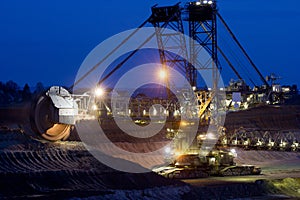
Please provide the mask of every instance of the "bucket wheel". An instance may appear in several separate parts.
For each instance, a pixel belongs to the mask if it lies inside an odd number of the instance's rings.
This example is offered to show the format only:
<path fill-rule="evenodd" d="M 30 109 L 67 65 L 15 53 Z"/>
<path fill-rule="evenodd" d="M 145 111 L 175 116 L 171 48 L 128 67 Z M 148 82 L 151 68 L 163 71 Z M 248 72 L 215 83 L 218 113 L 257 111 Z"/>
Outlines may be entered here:
<path fill-rule="evenodd" d="M 58 111 L 54 106 L 51 100 L 51 98 L 45 95 L 41 95 L 32 107 L 30 115 L 30 120 L 32 129 L 45 139 L 51 141 L 65 140 L 69 137 L 72 125 L 56 123 L 57 119 L 55 119 L 55 115 Z"/>

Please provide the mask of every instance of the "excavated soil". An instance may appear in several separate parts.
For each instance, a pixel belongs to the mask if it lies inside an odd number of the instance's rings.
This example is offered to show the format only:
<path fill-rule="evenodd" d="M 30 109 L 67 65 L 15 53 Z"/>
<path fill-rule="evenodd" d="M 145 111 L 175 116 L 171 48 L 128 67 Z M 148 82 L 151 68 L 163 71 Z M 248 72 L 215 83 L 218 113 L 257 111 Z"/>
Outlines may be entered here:
<path fill-rule="evenodd" d="M 269 131 L 300 130 L 300 106 L 260 106 L 258 107 L 252 108 L 248 110 L 244 111 L 231 112 L 226 115 L 225 126 L 228 132 L 234 132 L 234 130 L 242 127 L 251 129 L 265 131 L 263 130 Z"/>
<path fill-rule="evenodd" d="M 192 187 L 180 181 L 166 179 L 153 173 L 139 174 L 124 173 L 113 169 L 99 162 L 88 152 L 80 141 L 75 141 L 51 143 L 41 140 L 30 130 L 28 118 L 23 119 L 28 113 L 28 109 L 17 108 L 13 111 L 6 109 L 0 109 L 0 198 L 52 198 L 57 198 L 120 199 L 228 199 L 248 198 L 253 199 L 287 199 L 291 197 L 298 198 L 296 189 L 292 186 L 299 183 L 299 179 L 282 179 L 300 173 L 299 165 L 300 159 L 299 153 L 287 152 L 257 151 L 250 151 L 238 150 L 238 157 L 236 161 L 240 164 L 253 164 L 261 166 L 267 175 L 279 178 L 278 182 L 268 182 L 264 181 L 252 183 L 221 185 L 206 187 Z M 263 106 L 244 111 L 228 113 L 225 125 L 229 133 L 241 127 L 258 130 L 278 131 L 291 130 L 296 131 L 300 130 L 300 106 Z M 149 149 L 162 146 L 168 141 L 162 134 L 155 137 L 149 142 L 132 140 L 127 137 L 123 140 L 120 134 L 112 131 L 111 139 L 120 146 L 129 149 L 133 143 L 135 148 L 142 149 Z M 154 164 L 161 162 L 157 157 L 145 158 L 145 164 Z M 274 166 L 283 166 L 278 168 L 274 169 Z M 277 196 L 283 193 L 287 196 Z M 272 198 L 269 194 L 276 195 Z M 286 174 L 282 178 L 280 174 Z"/>
<path fill-rule="evenodd" d="M 32 197 L 37 196 L 43 198 L 55 198 L 86 197 L 94 195 L 114 194 L 117 190 L 144 190 L 148 188 L 164 187 L 181 188 L 187 185 L 182 182 L 166 179 L 154 173 L 134 174 L 117 171 L 101 163 L 97 160 L 86 150 L 81 142 L 65 142 L 51 143 L 34 139 L 16 129 L 0 130 L 0 197 L 13 198 Z"/>

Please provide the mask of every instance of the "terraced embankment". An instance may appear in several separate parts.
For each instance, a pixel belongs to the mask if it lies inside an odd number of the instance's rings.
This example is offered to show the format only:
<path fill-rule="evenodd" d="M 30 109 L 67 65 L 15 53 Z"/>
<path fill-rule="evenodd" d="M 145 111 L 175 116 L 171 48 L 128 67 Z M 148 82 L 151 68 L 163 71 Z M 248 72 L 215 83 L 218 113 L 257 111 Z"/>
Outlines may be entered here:
<path fill-rule="evenodd" d="M 233 131 L 242 127 L 250 129 L 259 130 L 277 131 L 290 130 L 300 130 L 300 106 L 286 106 L 263 106 L 252 108 L 248 110 L 244 111 L 231 112 L 226 115 L 225 125 L 229 133 L 230 132 L 235 132 Z"/>
<path fill-rule="evenodd" d="M 12 130 L 0 130 L 0 198 L 34 198 L 38 197 L 43 198 L 71 198 L 112 199 L 141 199 L 145 198 L 152 199 L 198 199 L 217 199 L 221 197 L 225 199 L 246 197 L 254 199 L 259 197 L 263 199 L 271 193 L 272 195 L 285 194 L 285 191 L 274 188 L 269 185 L 269 181 L 235 183 L 237 182 L 225 182 L 231 177 L 224 177 L 225 184 L 218 184 L 219 180 L 214 181 L 208 186 L 193 187 L 181 182 L 174 180 L 168 180 L 153 173 L 139 174 L 133 174 L 117 171 L 106 166 L 99 162 L 87 152 L 81 142 L 61 142 L 53 143 L 35 140 L 26 135 L 19 130 L 16 129 Z M 299 173 L 300 154 L 295 152 L 285 152 L 259 151 L 262 153 L 253 154 L 257 151 L 250 151 L 238 150 L 238 162 L 242 163 L 254 162 L 263 166 L 263 170 L 267 168 L 267 174 L 255 178 L 258 179 L 272 179 L 277 177 L 276 174 L 281 176 L 280 178 L 290 177 L 290 172 L 294 172 Z M 158 162 L 161 158 L 149 157 L 143 157 L 145 163 Z M 283 163 L 294 161 L 293 168 L 285 168 Z M 148 148 L 142 144 L 135 144 L 131 147 L 142 148 Z M 125 143 L 126 149 L 131 145 Z M 266 156 L 268 156 L 267 160 L 262 159 Z M 295 194 L 290 193 L 290 196 L 295 196 Z M 276 195 L 273 199 L 279 199 Z M 269 169 L 270 165 L 274 167 Z"/>
<path fill-rule="evenodd" d="M 0 198 L 18 198 L 27 197 L 56 198 L 89 197 L 94 196 L 105 199 L 113 199 L 117 198 L 128 199 L 148 198 L 153 199 L 191 199 L 204 199 L 224 197 L 226 199 L 243 197 L 262 198 L 269 193 L 279 194 L 283 193 L 291 196 L 298 197 L 295 189 L 291 188 L 282 190 L 269 186 L 265 188 L 265 181 L 253 183 L 235 183 L 216 185 L 209 187 L 198 187 L 194 188 L 178 181 L 165 179 L 153 173 L 141 174 L 133 174 L 121 172 L 110 168 L 99 162 L 86 150 L 81 142 L 61 142 L 53 143 L 37 140 L 34 132 L 23 130 L 24 125 L 28 124 L 28 120 L 13 122 L 15 116 L 22 118 L 23 113 L 15 111 L 7 114 L 7 118 L 1 113 L 2 118 L 0 134 Z M 299 130 L 299 107 L 290 107 L 280 108 L 272 107 L 267 109 L 268 116 L 263 109 L 256 108 L 250 111 L 231 113 L 227 116 L 226 122 L 228 130 L 240 128 L 240 126 L 258 129 L 287 130 Z M 238 150 L 237 163 L 242 164 L 254 164 L 262 167 L 264 175 L 258 178 L 273 181 L 277 179 L 284 180 L 288 177 L 297 177 L 300 173 L 300 155 L 296 152 L 258 151 L 250 151 Z M 165 139 L 160 136 L 147 142 L 123 140 L 117 135 L 112 136 L 119 146 L 132 151 L 146 152 L 150 149 L 164 146 Z M 143 164 L 148 167 L 162 162 L 161 155 L 156 157 L 141 157 Z M 99 144 L 105 151 L 110 151 L 109 147 L 104 144 Z M 122 159 L 131 159 L 123 155 Z M 239 195 L 235 191 L 240 191 Z M 285 192 L 290 190 L 294 192 Z"/>
<path fill-rule="evenodd" d="M 35 140 L 26 135 L 19 130 L 6 129 L 8 130 L 0 130 L 0 197 L 15 198 L 39 196 L 44 197 L 82 197 L 96 195 L 113 194 L 118 190 L 141 190 L 158 187 L 182 188 L 185 184 L 178 181 L 172 181 L 159 176 L 154 173 L 136 174 L 125 173 L 112 169 L 96 160 L 83 146 L 81 142 L 66 142 L 52 143 Z"/>

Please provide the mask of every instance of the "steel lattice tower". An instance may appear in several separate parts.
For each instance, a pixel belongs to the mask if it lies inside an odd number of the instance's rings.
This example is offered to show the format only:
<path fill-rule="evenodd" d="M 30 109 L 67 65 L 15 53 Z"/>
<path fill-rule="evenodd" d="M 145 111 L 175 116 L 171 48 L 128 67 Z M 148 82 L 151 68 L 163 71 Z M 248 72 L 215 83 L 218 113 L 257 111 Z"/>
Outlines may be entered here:
<path fill-rule="evenodd" d="M 215 2 L 202 0 L 203 1 L 190 2 L 182 9 L 179 4 L 172 6 L 160 7 L 152 6 L 152 15 L 149 21 L 156 29 L 156 35 L 161 63 L 165 66 L 178 67 L 186 76 L 191 86 L 201 87 L 197 81 L 198 75 L 197 70 L 209 70 L 212 75 L 213 85 L 210 87 L 217 88 L 219 77 L 217 38 L 217 22 L 216 24 L 217 11 Z M 188 22 L 190 41 L 185 41 L 184 32 L 183 19 Z M 202 51 L 207 51 L 210 56 L 207 58 L 200 57 Z M 186 42 L 189 42 L 189 60 L 187 61 L 181 57 L 187 57 L 188 53 Z M 170 49 L 178 51 L 176 55 L 170 53 Z M 170 33 L 169 29 L 174 30 L 174 32 Z M 185 13 L 186 17 L 182 17 L 183 13 Z M 170 84 L 168 80 L 166 84 Z"/>
<path fill-rule="evenodd" d="M 156 36 L 159 50 L 160 60 L 166 71 L 168 66 L 174 68 L 176 67 L 188 77 L 189 72 L 188 63 L 186 59 L 188 54 L 186 44 L 185 37 L 183 36 L 184 30 L 181 13 L 182 9 L 179 4 L 173 6 L 161 7 L 155 7 L 157 6 L 152 7 L 152 15 L 149 21 L 155 28 L 156 32 Z M 170 52 L 170 50 L 176 50 L 176 54 Z M 167 79 L 167 84 L 170 84 L 168 80 Z"/>
<path fill-rule="evenodd" d="M 211 1 L 207 1 L 203 0 L 205 1 L 191 2 L 185 6 L 186 18 L 189 24 L 189 35 L 191 39 L 189 42 L 190 43 L 189 47 L 191 63 L 194 63 L 194 66 L 189 66 L 191 74 L 189 78 L 192 80 L 194 85 L 198 87 L 197 78 L 197 70 L 211 70 L 213 83 L 212 87 L 216 90 L 219 77 L 218 55 L 217 36 L 217 25 L 216 21 L 217 13 L 216 4 Z M 200 56 L 201 51 L 205 51 L 204 50 L 208 52 L 211 57 L 207 58 Z"/>

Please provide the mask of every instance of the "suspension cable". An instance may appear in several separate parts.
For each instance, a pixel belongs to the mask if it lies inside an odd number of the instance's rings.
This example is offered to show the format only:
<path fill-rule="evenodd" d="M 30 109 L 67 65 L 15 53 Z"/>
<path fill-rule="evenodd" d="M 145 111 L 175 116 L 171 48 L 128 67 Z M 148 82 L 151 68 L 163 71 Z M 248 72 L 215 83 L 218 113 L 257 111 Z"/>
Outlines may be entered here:
<path fill-rule="evenodd" d="M 91 73 L 95 70 L 106 60 L 114 53 L 123 45 L 133 36 L 140 30 L 140 28 L 144 27 L 147 23 L 151 17 L 151 16 L 146 20 L 137 28 L 127 37 L 118 45 L 110 52 L 101 60 L 96 64 L 87 72 L 77 80 L 74 84 L 69 87 L 69 90 L 71 90 L 78 84 L 83 80 Z"/>
<path fill-rule="evenodd" d="M 133 56 L 147 43 L 155 36 L 156 32 L 153 33 L 140 45 L 133 51 L 122 61 L 110 72 L 98 82 L 98 86 L 99 85 L 109 78 L 109 77 L 119 69 Z M 168 24 L 175 16 L 175 14 L 173 15 L 163 24 L 161 28 L 165 28 Z M 151 19 L 152 15 L 151 17 L 147 20 Z"/>
<path fill-rule="evenodd" d="M 246 51 L 236 37 L 229 27 L 225 21 L 219 13 L 217 13 L 217 14 L 220 19 L 222 23 L 230 34 L 234 40 L 240 48 L 252 66 L 253 67 L 260 77 L 260 78 L 267 87 L 269 87 L 269 84 L 268 83 L 263 76 L 254 63 Z"/>

